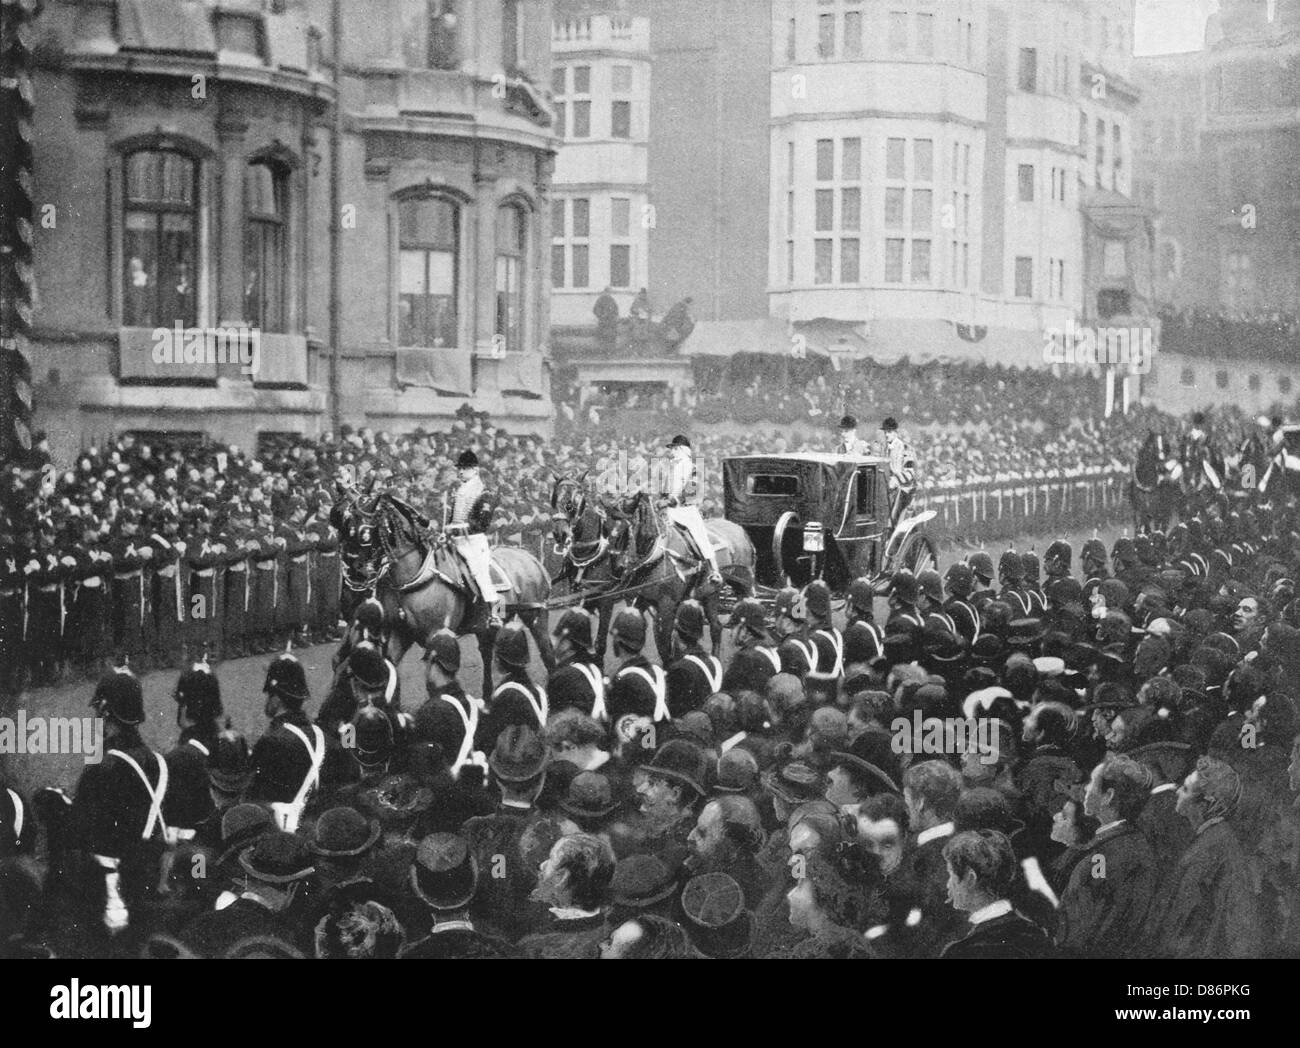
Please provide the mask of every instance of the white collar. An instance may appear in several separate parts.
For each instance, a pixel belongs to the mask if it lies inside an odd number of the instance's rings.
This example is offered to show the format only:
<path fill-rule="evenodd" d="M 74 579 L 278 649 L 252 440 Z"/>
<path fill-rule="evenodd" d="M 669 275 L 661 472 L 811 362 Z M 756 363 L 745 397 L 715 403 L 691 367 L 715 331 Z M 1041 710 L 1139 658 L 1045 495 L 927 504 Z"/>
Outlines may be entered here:
<path fill-rule="evenodd" d="M 531 801 L 520 801 L 509 799 L 503 797 L 500 803 L 502 807 L 517 809 L 528 811 L 532 810 L 534 806 Z"/>
<path fill-rule="evenodd" d="M 1152 789 L 1151 793 L 1152 796 L 1177 789 L 1177 785 L 1171 782 L 1163 784 Z"/>
<path fill-rule="evenodd" d="M 1110 830 L 1123 824 L 1126 820 L 1121 818 L 1106 824 L 1099 827 L 1094 836 L 1094 839 L 1098 838 Z"/>
<path fill-rule="evenodd" d="M 1003 899 L 994 902 L 970 914 L 968 922 L 972 925 L 977 925 L 997 918 L 1013 911 L 1012 903 L 1008 900 Z"/>
<path fill-rule="evenodd" d="M 952 835 L 955 831 L 955 827 L 954 823 L 950 821 L 932 827 L 919 833 L 916 842 L 918 847 L 924 845 L 930 841 L 943 837 Z"/>
<path fill-rule="evenodd" d="M 591 910 L 585 910 L 575 907 L 549 907 L 550 911 L 559 921 L 578 920 L 587 919 L 599 916 L 601 912 L 599 908 Z"/>

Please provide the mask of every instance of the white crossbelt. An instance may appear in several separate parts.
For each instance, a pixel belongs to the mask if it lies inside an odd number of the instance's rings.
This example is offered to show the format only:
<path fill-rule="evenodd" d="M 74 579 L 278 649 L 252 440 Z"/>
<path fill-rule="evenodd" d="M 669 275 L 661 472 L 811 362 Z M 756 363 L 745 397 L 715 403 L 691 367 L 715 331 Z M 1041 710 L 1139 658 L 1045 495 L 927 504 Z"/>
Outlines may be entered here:
<path fill-rule="evenodd" d="M 818 629 L 815 634 L 827 638 L 835 652 L 835 659 L 833 667 L 829 673 L 818 673 L 815 666 L 812 672 L 813 675 L 822 677 L 837 678 L 843 674 L 843 654 L 844 648 L 843 637 L 835 630 Z"/>
<path fill-rule="evenodd" d="M 536 686 L 539 695 L 540 703 L 524 685 L 514 681 L 506 681 L 495 690 L 494 699 L 498 696 L 507 688 L 513 688 L 526 698 L 538 719 L 540 727 L 544 729 L 548 718 L 548 701 L 545 689 L 540 686 Z"/>
<path fill-rule="evenodd" d="M 584 663 L 573 663 L 574 667 L 582 674 L 589 684 L 592 690 L 594 698 L 591 714 L 592 718 L 598 721 L 605 721 L 609 717 L 605 702 L 605 681 L 603 675 L 598 667 Z"/>
<path fill-rule="evenodd" d="M 165 762 L 157 753 L 153 754 L 159 765 L 159 781 L 156 789 L 138 762 L 125 752 L 115 749 L 109 749 L 108 755 L 117 756 L 133 769 L 144 786 L 150 798 L 150 807 L 141 839 L 150 840 L 156 827 L 161 825 L 164 837 L 168 837 L 168 828 L 163 820 L 162 805 L 168 782 L 168 770 Z"/>
<path fill-rule="evenodd" d="M 655 706 L 652 720 L 656 722 L 668 720 L 670 716 L 666 699 L 666 675 L 660 666 L 652 666 L 653 675 L 644 668 L 640 667 L 625 667 L 616 676 L 621 678 L 624 674 L 631 673 L 637 675 L 647 682 L 653 690 L 655 697 Z"/>
<path fill-rule="evenodd" d="M 698 667 L 704 675 L 712 693 L 715 694 L 721 691 L 721 684 L 723 673 L 720 661 L 712 656 L 708 656 L 709 661 L 707 664 L 700 656 L 689 654 L 684 657 Z"/>
<path fill-rule="evenodd" d="M 272 802 L 270 806 L 281 828 L 287 832 L 296 832 L 307 798 L 318 782 L 325 751 L 324 736 L 320 726 L 310 725 L 316 744 L 314 748 L 304 732 L 294 724 L 284 723 L 284 727 L 297 737 L 306 749 L 311 761 L 311 765 L 293 801 L 288 803 L 280 802 Z"/>
<path fill-rule="evenodd" d="M 24 826 L 24 820 L 25 816 L 23 803 L 19 795 L 12 789 L 6 787 L 6 791 L 10 797 L 15 810 L 14 823 L 14 835 L 15 843 L 21 840 L 22 831 Z"/>
<path fill-rule="evenodd" d="M 472 764 L 487 768 L 486 756 L 481 752 L 473 751 L 473 744 L 477 729 L 480 713 L 484 705 L 482 700 L 465 695 L 469 708 L 468 713 L 463 705 L 455 697 L 445 694 L 441 694 L 437 697 L 446 702 L 454 708 L 461 718 L 464 730 L 464 736 L 458 754 L 450 769 L 451 776 L 456 779 L 460 771 L 465 765 Z"/>

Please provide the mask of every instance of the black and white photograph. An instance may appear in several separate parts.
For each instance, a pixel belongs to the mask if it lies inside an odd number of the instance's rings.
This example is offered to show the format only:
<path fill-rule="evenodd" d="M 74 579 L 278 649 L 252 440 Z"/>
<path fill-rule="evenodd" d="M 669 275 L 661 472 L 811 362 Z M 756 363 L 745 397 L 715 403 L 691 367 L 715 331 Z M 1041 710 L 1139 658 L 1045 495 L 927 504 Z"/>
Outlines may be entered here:
<path fill-rule="evenodd" d="M 1252 1020 L 1251 976 L 1300 948 L 1300 0 L 2 0 L 0 27 L 0 958 L 61 962 L 36 1015 L 150 1024 L 150 997 L 107 982 L 152 982 L 155 1005 L 181 959 L 862 959 L 913 989 L 991 980 L 948 961 L 1020 960 L 997 978 L 1059 999 L 1110 977 L 1084 1021 L 1192 1023 L 1225 1030 Z"/>

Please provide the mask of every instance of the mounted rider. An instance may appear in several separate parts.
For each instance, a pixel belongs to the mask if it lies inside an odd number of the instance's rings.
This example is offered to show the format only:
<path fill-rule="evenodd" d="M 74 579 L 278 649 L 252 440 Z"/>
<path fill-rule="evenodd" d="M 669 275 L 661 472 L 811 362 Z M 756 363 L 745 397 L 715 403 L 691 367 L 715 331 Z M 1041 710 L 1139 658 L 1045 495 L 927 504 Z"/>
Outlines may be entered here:
<path fill-rule="evenodd" d="M 478 456 L 468 449 L 461 453 L 456 462 L 458 480 L 444 524 L 445 532 L 466 564 L 482 599 L 489 604 L 495 603 L 498 595 L 491 573 L 490 550 L 486 533 L 486 519 L 489 501 L 486 486 L 480 474 Z"/>
<path fill-rule="evenodd" d="M 896 525 L 913 499 L 916 489 L 916 455 L 909 442 L 900 435 L 897 420 L 888 416 L 881 424 L 883 456 L 889 460 L 889 474 L 888 485 L 892 523 Z"/>
<path fill-rule="evenodd" d="M 669 521 L 685 530 L 709 567 L 708 581 L 713 585 L 720 585 L 722 580 L 710 538 L 705 528 L 703 519 L 695 502 L 698 492 L 698 481 L 689 438 L 680 434 L 673 437 L 667 446 L 668 462 L 667 475 L 662 477 L 658 504 L 663 507 Z"/>

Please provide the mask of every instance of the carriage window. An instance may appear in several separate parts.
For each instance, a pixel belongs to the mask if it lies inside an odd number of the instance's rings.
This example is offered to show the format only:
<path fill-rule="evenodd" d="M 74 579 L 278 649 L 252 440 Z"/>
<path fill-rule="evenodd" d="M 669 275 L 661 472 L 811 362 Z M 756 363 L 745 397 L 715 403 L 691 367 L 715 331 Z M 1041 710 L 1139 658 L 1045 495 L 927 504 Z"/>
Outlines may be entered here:
<path fill-rule="evenodd" d="M 747 483 L 747 490 L 749 494 L 757 496 L 795 496 L 799 494 L 799 477 L 790 475 L 768 475 L 758 474 L 749 476 Z"/>
<path fill-rule="evenodd" d="M 875 485 L 876 475 L 874 470 L 861 470 L 857 476 L 857 514 L 869 516 L 874 514 L 875 498 Z"/>

